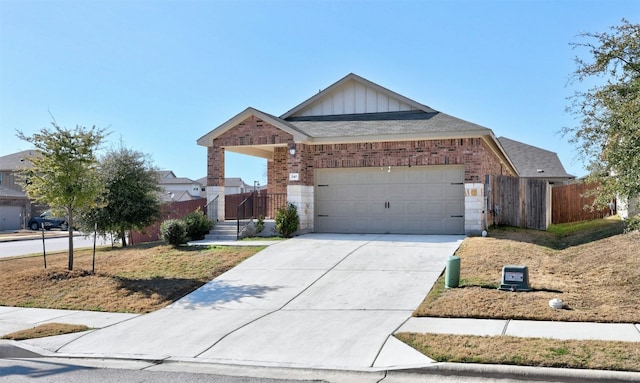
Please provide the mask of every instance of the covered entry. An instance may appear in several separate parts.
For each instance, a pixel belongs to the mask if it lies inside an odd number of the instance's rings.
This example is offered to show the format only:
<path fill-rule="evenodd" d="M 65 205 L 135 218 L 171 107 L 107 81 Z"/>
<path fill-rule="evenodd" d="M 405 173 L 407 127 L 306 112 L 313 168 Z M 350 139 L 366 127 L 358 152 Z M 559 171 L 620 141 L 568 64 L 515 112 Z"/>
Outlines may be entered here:
<path fill-rule="evenodd" d="M 464 166 L 415 166 L 404 167 L 317 169 L 315 175 L 315 203 L 316 209 L 315 232 L 358 233 L 444 234 L 464 234 Z"/>

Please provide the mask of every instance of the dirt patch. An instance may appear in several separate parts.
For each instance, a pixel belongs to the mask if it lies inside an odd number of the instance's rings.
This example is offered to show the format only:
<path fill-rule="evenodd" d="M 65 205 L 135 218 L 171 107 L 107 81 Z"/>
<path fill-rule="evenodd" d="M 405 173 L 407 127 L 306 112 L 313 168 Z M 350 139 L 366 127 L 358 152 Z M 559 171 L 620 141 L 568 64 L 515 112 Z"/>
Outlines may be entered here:
<path fill-rule="evenodd" d="M 460 288 L 444 289 L 443 277 L 439 280 L 435 287 L 416 312 L 415 316 L 459 317 L 606 322 L 640 323 L 640 261 L 640 233 L 619 234 L 623 229 L 619 222 L 602 220 L 606 224 L 563 235 L 540 231 L 509 228 L 494 229 L 487 238 L 478 237 L 466 238 L 456 254 L 461 257 Z M 502 268 L 506 265 L 527 265 L 529 272 L 530 285 L 533 291 L 512 293 L 497 290 L 501 280 Z M 549 299 L 560 298 L 566 304 L 562 310 L 556 310 L 549 307 Z"/>
<path fill-rule="evenodd" d="M 11 306 L 137 313 L 151 312 L 166 306 L 221 274 L 262 249 L 262 247 L 182 247 L 177 249 L 158 243 L 125 248 L 101 249 L 97 251 L 95 272 L 92 272 L 92 250 L 75 251 L 74 271 L 66 270 L 67 253 L 47 254 L 48 269 L 44 269 L 42 257 L 14 258 L 0 261 L 0 305 Z"/>

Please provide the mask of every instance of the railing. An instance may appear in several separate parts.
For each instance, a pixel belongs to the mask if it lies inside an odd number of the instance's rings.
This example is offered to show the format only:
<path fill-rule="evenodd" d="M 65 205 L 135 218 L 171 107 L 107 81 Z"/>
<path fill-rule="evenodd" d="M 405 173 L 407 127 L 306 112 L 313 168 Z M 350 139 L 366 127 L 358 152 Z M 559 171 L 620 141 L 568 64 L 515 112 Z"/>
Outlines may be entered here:
<path fill-rule="evenodd" d="M 205 208 L 207 212 L 207 216 L 213 223 L 217 222 L 218 214 L 218 206 L 217 201 L 219 197 L 219 195 L 215 195 L 217 196 L 214 198 L 205 205 Z"/>
<path fill-rule="evenodd" d="M 249 193 L 225 196 L 225 219 L 237 219 L 237 236 L 239 239 L 241 230 L 249 224 L 253 218 L 259 217 L 268 218 L 274 218 L 278 209 L 286 206 L 287 202 L 287 193 L 275 193 L 253 192 Z M 241 197 L 242 201 L 239 204 L 235 205 Z"/>
<path fill-rule="evenodd" d="M 240 239 L 241 225 L 241 220 L 246 222 L 242 224 L 242 228 L 246 227 L 249 223 L 253 217 L 253 209 L 254 193 L 251 193 L 251 195 L 245 198 L 237 207 L 237 212 L 236 216 L 237 222 L 237 239 Z"/>

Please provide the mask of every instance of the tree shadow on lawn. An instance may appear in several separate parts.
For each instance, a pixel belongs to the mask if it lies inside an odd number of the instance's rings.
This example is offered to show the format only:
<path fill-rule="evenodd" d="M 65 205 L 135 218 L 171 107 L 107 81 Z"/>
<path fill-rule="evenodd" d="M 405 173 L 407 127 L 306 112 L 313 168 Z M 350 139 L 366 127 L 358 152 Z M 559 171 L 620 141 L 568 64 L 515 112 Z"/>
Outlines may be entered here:
<path fill-rule="evenodd" d="M 149 298 L 156 296 L 164 301 L 174 301 L 197 289 L 205 283 L 197 279 L 175 278 L 170 278 L 156 277 L 148 279 L 134 279 L 119 277 L 114 277 L 118 284 L 118 288 L 125 290 L 132 294 L 138 293 L 143 295 L 144 297 Z"/>
<path fill-rule="evenodd" d="M 282 286 L 246 285 L 233 285 L 227 282 L 214 280 L 206 284 L 199 280 L 193 279 L 156 277 L 149 279 L 130 279 L 117 277 L 119 287 L 128 291 L 133 294 L 138 293 L 150 298 L 156 296 L 166 302 L 175 302 L 179 308 L 192 308 L 208 307 L 233 302 L 238 302 L 246 298 L 264 299 L 269 292 L 278 290 Z"/>

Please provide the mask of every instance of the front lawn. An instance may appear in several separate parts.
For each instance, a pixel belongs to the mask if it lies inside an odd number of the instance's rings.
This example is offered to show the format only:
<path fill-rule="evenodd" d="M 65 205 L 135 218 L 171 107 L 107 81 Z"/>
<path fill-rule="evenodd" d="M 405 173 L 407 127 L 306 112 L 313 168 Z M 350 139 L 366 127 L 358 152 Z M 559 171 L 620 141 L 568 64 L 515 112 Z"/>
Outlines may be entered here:
<path fill-rule="evenodd" d="M 607 219 L 572 225 L 581 228 L 577 230 L 569 225 L 558 225 L 547 232 L 507 227 L 490 230 L 489 237 L 471 237 L 466 239 L 456 253 L 461 259 L 460 288 L 444 289 L 444 277 L 440 278 L 435 287 L 416 311 L 415 316 L 454 317 L 606 322 L 640 323 L 640 233 L 622 234 L 622 221 Z M 533 291 L 513 293 L 498 290 L 503 265 L 528 265 L 530 284 Z M 548 301 L 558 297 L 566 304 L 563 310 L 550 309 Z"/>
<path fill-rule="evenodd" d="M 0 259 L 0 305 L 9 306 L 135 313 L 147 313 L 164 307 L 201 286 L 264 248 L 262 247 L 185 247 L 173 248 L 161 243 L 151 243 L 124 248 L 102 248 L 97 250 L 95 273 L 92 273 L 92 250 L 75 250 L 74 270 L 70 273 L 66 268 L 67 252 L 47 255 L 47 269 L 43 268 L 42 256 L 7 259 Z"/>

